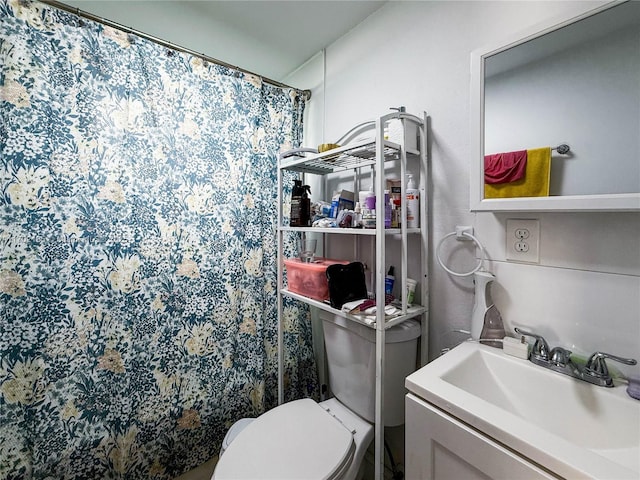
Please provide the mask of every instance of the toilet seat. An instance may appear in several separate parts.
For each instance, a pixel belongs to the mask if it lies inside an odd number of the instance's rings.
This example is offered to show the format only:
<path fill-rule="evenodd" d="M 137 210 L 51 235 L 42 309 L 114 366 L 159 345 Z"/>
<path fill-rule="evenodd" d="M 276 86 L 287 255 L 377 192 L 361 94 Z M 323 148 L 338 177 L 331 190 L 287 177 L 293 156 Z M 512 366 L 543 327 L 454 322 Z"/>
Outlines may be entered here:
<path fill-rule="evenodd" d="M 355 451 L 355 444 L 352 431 L 312 399 L 302 399 L 283 404 L 258 417 L 239 434 L 218 461 L 213 478 L 217 480 L 265 479 L 318 480 L 327 480 L 339 478 L 349 467 Z"/>

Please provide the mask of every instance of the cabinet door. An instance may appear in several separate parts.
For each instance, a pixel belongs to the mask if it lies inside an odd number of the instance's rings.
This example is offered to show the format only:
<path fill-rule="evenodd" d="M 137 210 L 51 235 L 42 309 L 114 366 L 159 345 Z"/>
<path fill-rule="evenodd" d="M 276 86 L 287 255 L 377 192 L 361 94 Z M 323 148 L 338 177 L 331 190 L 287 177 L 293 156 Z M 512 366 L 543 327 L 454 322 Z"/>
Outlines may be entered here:
<path fill-rule="evenodd" d="M 457 420 L 409 393 L 406 397 L 406 440 L 405 477 L 409 480 L 477 480 L 495 479 L 514 480 L 555 479 L 559 478 L 545 471 L 487 437 Z"/>

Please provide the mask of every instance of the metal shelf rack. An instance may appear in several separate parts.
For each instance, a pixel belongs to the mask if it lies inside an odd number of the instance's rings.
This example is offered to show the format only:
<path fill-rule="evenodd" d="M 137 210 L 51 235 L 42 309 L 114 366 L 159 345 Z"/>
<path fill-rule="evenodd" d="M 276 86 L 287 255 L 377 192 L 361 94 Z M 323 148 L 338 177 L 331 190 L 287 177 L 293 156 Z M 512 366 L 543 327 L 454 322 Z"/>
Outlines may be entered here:
<path fill-rule="evenodd" d="M 327 311 L 365 325 L 376 330 L 376 387 L 375 432 L 375 480 L 382 480 L 384 469 L 384 415 L 383 408 L 385 340 L 385 330 L 408 319 L 419 317 L 421 324 L 421 333 L 419 366 L 426 364 L 428 357 L 428 253 L 427 166 L 427 113 L 420 117 L 406 113 L 402 110 L 382 116 L 371 122 L 375 129 L 374 139 L 358 141 L 321 153 L 281 159 L 278 166 L 278 257 L 278 326 L 279 404 L 284 400 L 283 373 L 282 331 L 283 297 L 289 297 L 306 303 L 312 307 Z M 284 225 L 283 198 L 283 172 L 287 171 L 324 176 L 352 170 L 356 179 L 364 177 L 362 167 L 373 168 L 376 172 L 374 188 L 376 195 L 376 218 L 384 219 L 385 166 L 390 162 L 398 163 L 401 182 L 401 198 L 406 198 L 405 180 L 408 159 L 419 168 L 420 216 L 420 228 L 407 228 L 406 208 L 402 208 L 401 228 L 385 229 L 383 221 L 378 221 L 374 229 L 292 227 Z M 334 309 L 330 305 L 287 290 L 284 285 L 284 263 L 283 258 L 284 236 L 286 232 L 315 233 L 332 236 L 363 236 L 375 239 L 375 296 L 377 300 L 376 321 L 372 324 L 364 322 L 361 317 Z M 420 259 L 420 294 L 418 305 L 408 306 L 405 294 L 402 300 L 401 314 L 393 317 L 384 317 L 384 288 L 386 248 L 386 239 L 392 237 L 400 239 L 401 250 L 400 277 L 396 279 L 401 292 L 406 292 L 408 247 L 407 240 L 409 235 L 419 237 Z M 405 133 L 398 144 L 385 139 L 384 130 L 389 120 L 400 119 Z M 418 149 L 405 149 L 406 138 L 406 127 L 408 122 L 413 123 L 418 133 Z"/>

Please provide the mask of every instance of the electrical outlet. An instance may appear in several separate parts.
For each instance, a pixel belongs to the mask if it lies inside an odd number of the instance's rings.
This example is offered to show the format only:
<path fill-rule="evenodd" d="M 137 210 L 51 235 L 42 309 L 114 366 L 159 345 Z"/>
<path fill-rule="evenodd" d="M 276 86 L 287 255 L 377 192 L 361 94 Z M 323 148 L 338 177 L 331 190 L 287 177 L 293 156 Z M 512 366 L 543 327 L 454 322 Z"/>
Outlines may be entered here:
<path fill-rule="evenodd" d="M 527 263 L 539 263 L 539 220 L 535 219 L 507 219 L 506 226 L 506 239 L 505 248 L 507 261 L 511 261 Z"/>

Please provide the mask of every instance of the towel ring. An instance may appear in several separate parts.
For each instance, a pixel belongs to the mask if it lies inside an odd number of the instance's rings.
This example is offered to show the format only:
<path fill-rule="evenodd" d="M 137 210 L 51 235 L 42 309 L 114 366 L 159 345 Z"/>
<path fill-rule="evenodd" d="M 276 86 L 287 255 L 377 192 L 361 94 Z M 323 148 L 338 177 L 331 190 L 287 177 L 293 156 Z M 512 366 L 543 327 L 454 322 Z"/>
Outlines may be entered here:
<path fill-rule="evenodd" d="M 482 268 L 485 258 L 485 252 L 484 248 L 478 239 L 472 234 L 467 231 L 464 231 L 463 228 L 457 227 L 455 231 L 444 236 L 439 242 L 436 249 L 436 257 L 440 265 L 445 271 L 454 276 L 462 277 L 469 276 L 480 270 Z M 475 268 L 467 272 L 456 272 L 450 269 L 445 265 L 440 256 L 440 249 L 445 240 L 455 235 L 458 240 L 466 241 L 467 237 L 475 243 L 480 250 L 481 254 L 480 259 Z"/>

